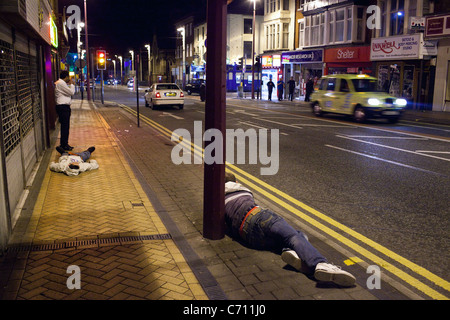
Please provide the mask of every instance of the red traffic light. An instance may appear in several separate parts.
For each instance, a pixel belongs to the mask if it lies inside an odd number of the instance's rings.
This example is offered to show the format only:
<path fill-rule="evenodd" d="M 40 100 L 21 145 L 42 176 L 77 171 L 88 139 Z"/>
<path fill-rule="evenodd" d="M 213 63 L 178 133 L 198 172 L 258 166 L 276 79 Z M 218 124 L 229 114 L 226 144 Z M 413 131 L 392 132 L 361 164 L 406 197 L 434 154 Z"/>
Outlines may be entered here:
<path fill-rule="evenodd" d="M 100 70 L 106 70 L 106 51 L 104 50 L 97 50 L 97 69 Z"/>

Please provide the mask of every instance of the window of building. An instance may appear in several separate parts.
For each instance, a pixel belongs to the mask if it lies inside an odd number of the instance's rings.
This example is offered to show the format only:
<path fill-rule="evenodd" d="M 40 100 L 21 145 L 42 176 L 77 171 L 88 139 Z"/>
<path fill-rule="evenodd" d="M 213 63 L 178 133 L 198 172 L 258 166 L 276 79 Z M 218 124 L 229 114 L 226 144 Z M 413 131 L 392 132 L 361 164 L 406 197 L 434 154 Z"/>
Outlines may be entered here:
<path fill-rule="evenodd" d="M 345 10 L 343 9 L 340 9 L 336 10 L 336 25 L 335 42 L 340 42 L 344 41 L 344 35 L 345 15 Z"/>
<path fill-rule="evenodd" d="M 391 0 L 390 15 L 390 35 L 398 35 L 403 34 L 404 20 L 404 0 Z"/>
<path fill-rule="evenodd" d="M 301 47 L 305 46 L 304 37 L 305 39 L 305 24 L 304 19 L 301 19 L 299 23 L 299 47 Z"/>
<path fill-rule="evenodd" d="M 334 38 L 335 32 L 334 33 L 335 19 L 335 13 L 334 11 L 330 11 L 328 14 L 329 20 L 329 25 L 328 23 L 329 31 L 329 42 L 332 43 L 335 41 L 335 36 Z"/>
<path fill-rule="evenodd" d="M 283 10 L 289 10 L 289 0 L 283 0 Z"/>
<path fill-rule="evenodd" d="M 283 23 L 283 41 L 282 46 L 283 48 L 287 48 L 289 47 L 288 43 L 289 39 L 289 24 L 287 23 Z"/>
<path fill-rule="evenodd" d="M 252 34 L 252 24 L 253 20 L 251 19 L 244 19 L 244 34 Z"/>
<path fill-rule="evenodd" d="M 357 16 L 356 35 L 356 40 L 359 41 L 364 41 L 365 25 L 365 20 L 366 22 L 365 15 L 365 11 L 363 7 L 357 7 Z"/>
<path fill-rule="evenodd" d="M 252 41 L 244 41 L 244 50 L 243 54 L 248 58 L 246 59 L 251 59 L 252 53 Z"/>

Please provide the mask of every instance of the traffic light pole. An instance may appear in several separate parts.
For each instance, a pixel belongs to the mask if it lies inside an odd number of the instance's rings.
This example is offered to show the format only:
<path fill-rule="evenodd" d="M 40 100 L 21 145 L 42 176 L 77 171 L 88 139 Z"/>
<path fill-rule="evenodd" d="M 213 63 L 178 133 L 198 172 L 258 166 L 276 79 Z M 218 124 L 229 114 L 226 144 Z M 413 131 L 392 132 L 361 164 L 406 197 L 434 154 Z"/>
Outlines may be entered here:
<path fill-rule="evenodd" d="M 101 103 L 104 104 L 104 85 L 103 74 L 103 70 L 101 70 Z"/>
<path fill-rule="evenodd" d="M 222 150 L 215 150 L 216 158 L 218 153 L 222 153 L 222 159 L 221 163 L 204 164 L 204 196 L 203 219 L 203 236 L 208 239 L 215 240 L 222 239 L 225 234 L 225 218 L 224 214 L 225 200 L 225 164 L 226 112 L 225 114 L 226 98 L 225 92 L 226 84 L 226 50 L 227 0 L 207 0 L 207 34 L 214 35 L 214 37 L 209 37 L 207 44 L 207 55 L 206 68 L 207 72 L 206 81 L 205 124 L 205 131 L 212 129 L 219 130 L 222 134 Z M 217 141 L 205 141 L 205 148 L 212 143 L 217 143 Z"/>

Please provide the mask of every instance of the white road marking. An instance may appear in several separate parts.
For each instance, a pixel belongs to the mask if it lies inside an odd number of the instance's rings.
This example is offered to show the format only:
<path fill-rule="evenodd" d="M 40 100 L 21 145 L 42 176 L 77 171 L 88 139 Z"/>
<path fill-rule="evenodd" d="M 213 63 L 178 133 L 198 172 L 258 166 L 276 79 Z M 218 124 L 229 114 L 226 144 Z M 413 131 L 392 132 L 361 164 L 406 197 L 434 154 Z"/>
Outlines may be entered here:
<path fill-rule="evenodd" d="M 417 155 L 429 157 L 437 159 L 446 161 L 450 161 L 450 159 L 439 157 L 422 153 L 417 153 L 419 152 L 404 149 L 388 146 L 372 142 L 362 140 L 349 137 L 348 136 L 336 135 L 338 137 L 351 140 L 373 145 L 385 148 L 387 148 L 391 149 L 408 153 L 411 153 Z"/>
<path fill-rule="evenodd" d="M 358 155 L 377 160 L 404 167 L 428 173 L 431 173 L 440 175 L 441 174 L 431 171 L 412 166 L 393 161 L 374 156 L 354 151 L 346 149 L 331 145 L 325 145 L 325 146 L 339 150 L 347 152 Z"/>

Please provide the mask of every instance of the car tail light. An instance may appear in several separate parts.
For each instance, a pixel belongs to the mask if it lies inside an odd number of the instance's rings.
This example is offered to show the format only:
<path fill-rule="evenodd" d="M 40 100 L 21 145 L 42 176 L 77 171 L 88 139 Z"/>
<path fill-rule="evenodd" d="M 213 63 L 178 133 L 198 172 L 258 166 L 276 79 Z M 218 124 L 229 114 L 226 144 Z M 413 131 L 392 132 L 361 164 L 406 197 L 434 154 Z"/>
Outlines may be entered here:
<path fill-rule="evenodd" d="M 182 92 L 180 92 L 180 97 L 184 97 L 184 93 Z"/>
<path fill-rule="evenodd" d="M 156 98 L 161 98 L 160 92 L 156 92 L 155 97 Z"/>

